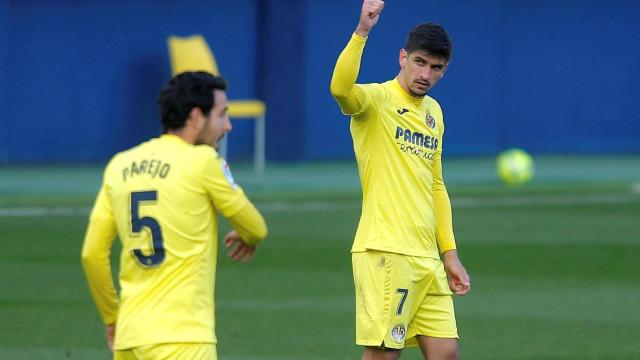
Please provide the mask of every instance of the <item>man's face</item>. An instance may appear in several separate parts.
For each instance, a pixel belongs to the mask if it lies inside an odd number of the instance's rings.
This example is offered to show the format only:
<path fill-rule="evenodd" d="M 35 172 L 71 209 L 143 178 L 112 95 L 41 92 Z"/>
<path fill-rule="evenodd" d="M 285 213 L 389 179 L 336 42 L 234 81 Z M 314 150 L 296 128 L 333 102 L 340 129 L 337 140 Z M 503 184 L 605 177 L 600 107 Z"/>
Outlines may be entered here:
<path fill-rule="evenodd" d="M 205 122 L 197 137 L 196 142 L 198 144 L 208 144 L 218 149 L 220 140 L 224 137 L 226 133 L 232 130 L 232 126 L 227 113 L 228 109 L 228 99 L 225 91 L 216 89 L 214 92 L 215 105 L 211 110 L 208 116 L 205 116 Z"/>
<path fill-rule="evenodd" d="M 420 50 L 409 53 L 403 49 L 400 52 L 399 60 L 401 69 L 399 77 L 401 77 L 400 82 L 406 85 L 406 88 L 412 96 L 419 97 L 425 96 L 430 89 L 435 86 L 438 81 L 443 77 L 448 65 L 446 61 L 441 57 L 430 55 L 424 51 Z"/>

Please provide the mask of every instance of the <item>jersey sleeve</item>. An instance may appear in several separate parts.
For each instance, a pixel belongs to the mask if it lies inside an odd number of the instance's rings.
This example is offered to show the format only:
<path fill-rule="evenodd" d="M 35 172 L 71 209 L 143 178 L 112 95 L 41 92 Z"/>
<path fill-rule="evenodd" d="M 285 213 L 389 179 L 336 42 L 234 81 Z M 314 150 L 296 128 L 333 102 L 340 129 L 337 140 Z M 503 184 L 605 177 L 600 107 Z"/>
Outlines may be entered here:
<path fill-rule="evenodd" d="M 366 41 L 366 38 L 354 33 L 347 45 L 338 58 L 331 81 L 330 90 L 332 95 L 338 103 L 342 111 L 346 115 L 356 115 L 362 112 L 369 106 L 370 100 L 370 96 L 364 88 L 356 83 L 360 67 L 361 59 Z"/>
<path fill-rule="evenodd" d="M 439 147 L 434 156 L 433 169 L 433 184 L 432 186 L 435 210 L 436 224 L 436 238 L 440 254 L 450 250 L 456 249 L 456 244 L 453 230 L 451 202 L 443 179 L 442 164 L 441 160 L 442 156 L 442 147 L 444 131 L 444 125 L 440 121 L 441 133 L 441 142 Z"/>
<path fill-rule="evenodd" d="M 201 175 L 202 185 L 217 210 L 226 218 L 230 218 L 243 208 L 248 202 L 243 190 L 234 180 L 230 169 L 226 161 L 211 148 L 206 151 L 201 152 L 203 164 L 203 171 Z"/>
<path fill-rule="evenodd" d="M 119 306 L 118 296 L 113 281 L 110 260 L 111 248 L 116 235 L 116 225 L 105 185 L 103 185 L 98 194 L 91 213 L 81 252 L 82 263 L 89 287 L 103 322 L 107 324 L 116 323 Z"/>
<path fill-rule="evenodd" d="M 267 227 L 263 217 L 262 216 L 251 202 L 247 202 L 243 208 L 234 215 L 229 218 L 228 219 L 231 225 L 239 234 L 246 243 L 252 245 L 256 245 L 262 241 L 267 235 Z"/>
<path fill-rule="evenodd" d="M 205 162 L 205 166 L 203 180 L 203 184 L 216 209 L 220 211 L 224 217 L 228 219 L 234 229 L 239 233 L 243 240 L 249 244 L 256 245 L 267 236 L 267 228 L 263 217 L 248 199 L 241 188 L 236 184 L 228 165 L 224 159 L 215 153 L 209 153 Z"/>

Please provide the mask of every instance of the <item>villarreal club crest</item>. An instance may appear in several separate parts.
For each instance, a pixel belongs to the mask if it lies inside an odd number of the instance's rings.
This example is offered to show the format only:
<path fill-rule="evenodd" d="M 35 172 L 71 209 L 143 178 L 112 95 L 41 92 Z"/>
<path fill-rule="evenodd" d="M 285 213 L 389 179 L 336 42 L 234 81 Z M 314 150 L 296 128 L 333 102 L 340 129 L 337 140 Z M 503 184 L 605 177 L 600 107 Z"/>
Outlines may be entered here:
<path fill-rule="evenodd" d="M 427 114 L 425 118 L 425 122 L 428 128 L 429 127 L 430 129 L 434 129 L 436 125 L 435 119 L 429 114 Z"/>

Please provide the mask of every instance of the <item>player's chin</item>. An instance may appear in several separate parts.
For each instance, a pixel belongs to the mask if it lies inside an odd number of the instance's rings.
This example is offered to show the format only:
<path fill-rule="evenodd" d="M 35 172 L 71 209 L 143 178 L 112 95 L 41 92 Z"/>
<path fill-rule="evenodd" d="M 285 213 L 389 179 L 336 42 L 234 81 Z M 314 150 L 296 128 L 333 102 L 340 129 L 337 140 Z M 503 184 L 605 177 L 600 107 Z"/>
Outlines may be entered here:
<path fill-rule="evenodd" d="M 412 89 L 412 91 L 413 95 L 417 97 L 421 97 L 425 96 L 428 92 L 429 91 L 429 87 L 419 86 L 417 86 Z"/>
<path fill-rule="evenodd" d="M 223 135 L 218 138 L 213 140 L 211 143 L 216 145 L 212 145 L 216 148 L 217 151 L 219 147 L 219 144 L 224 140 L 225 136 L 226 135 Z"/>
<path fill-rule="evenodd" d="M 215 149 L 217 150 L 215 151 L 219 151 L 219 149 L 220 139 L 217 139 L 213 138 L 208 141 L 207 140 L 207 145 L 208 144 Z"/>

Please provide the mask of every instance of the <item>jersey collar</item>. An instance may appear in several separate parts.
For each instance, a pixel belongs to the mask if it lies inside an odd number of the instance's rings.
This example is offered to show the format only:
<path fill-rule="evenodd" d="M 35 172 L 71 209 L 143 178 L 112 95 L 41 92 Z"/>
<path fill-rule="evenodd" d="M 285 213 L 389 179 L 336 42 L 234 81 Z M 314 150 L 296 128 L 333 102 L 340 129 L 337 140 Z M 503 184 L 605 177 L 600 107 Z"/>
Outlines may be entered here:
<path fill-rule="evenodd" d="M 179 143 L 188 144 L 185 140 L 178 136 L 173 134 L 165 133 L 160 136 L 160 139 L 170 141 Z"/>
<path fill-rule="evenodd" d="M 397 77 L 392 81 L 393 87 L 393 88 L 397 94 L 399 94 L 401 97 L 415 105 L 420 105 L 424 102 L 424 98 L 427 96 L 423 97 L 415 97 L 406 92 L 401 86 Z"/>

